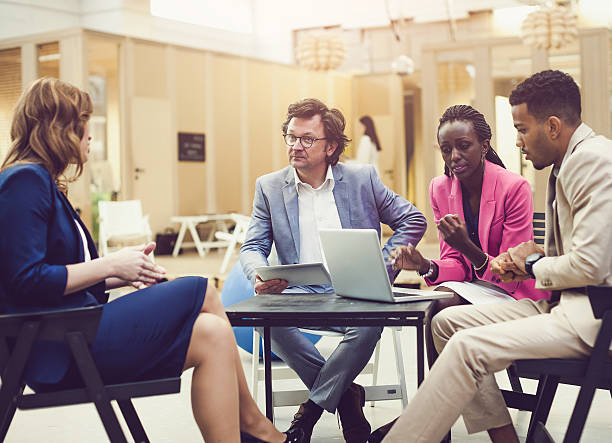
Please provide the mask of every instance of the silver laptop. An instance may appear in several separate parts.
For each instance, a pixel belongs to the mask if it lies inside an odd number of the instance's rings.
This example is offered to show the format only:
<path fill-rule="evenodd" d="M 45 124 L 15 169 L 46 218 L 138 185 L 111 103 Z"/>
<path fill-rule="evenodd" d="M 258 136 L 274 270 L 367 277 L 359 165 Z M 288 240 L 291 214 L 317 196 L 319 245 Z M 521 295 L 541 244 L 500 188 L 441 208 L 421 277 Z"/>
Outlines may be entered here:
<path fill-rule="evenodd" d="M 383 257 L 378 233 L 372 229 L 323 229 L 319 231 L 322 248 L 327 265 L 329 269 L 333 287 L 336 294 L 344 297 L 394 303 L 428 300 L 452 297 L 452 292 L 400 288 L 391 286 Z"/>

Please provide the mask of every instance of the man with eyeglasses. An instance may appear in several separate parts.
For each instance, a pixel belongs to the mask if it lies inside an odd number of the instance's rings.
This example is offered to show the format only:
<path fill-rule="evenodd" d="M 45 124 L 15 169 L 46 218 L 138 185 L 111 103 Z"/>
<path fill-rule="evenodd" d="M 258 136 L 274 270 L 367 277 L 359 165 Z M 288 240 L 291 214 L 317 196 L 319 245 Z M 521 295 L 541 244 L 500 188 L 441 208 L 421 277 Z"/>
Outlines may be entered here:
<path fill-rule="evenodd" d="M 290 287 L 285 280 L 262 281 L 253 268 L 269 265 L 267 260 L 274 242 L 280 264 L 323 262 L 318 230 L 328 228 L 368 228 L 380 231 L 380 224 L 385 223 L 395 231 L 382 250 L 385 259 L 397 245 L 418 244 L 426 229 L 426 219 L 412 204 L 385 187 L 371 165 L 347 165 L 337 162 L 349 140 L 344 133 L 345 120 L 339 109 L 330 109 L 318 99 L 306 99 L 289 105 L 286 120 L 282 127 L 289 163 L 284 169 L 262 176 L 257 180 L 250 225 L 240 253 L 240 259 L 244 272 L 253 283 L 256 293 L 308 292 L 317 293 L 333 293 L 331 285 Z M 310 390 L 309 400 L 301 405 L 291 424 L 291 428 L 298 427 L 304 431 L 304 441 L 309 442 L 313 428 L 325 408 L 330 414 L 338 410 L 345 440 L 350 443 L 365 443 L 369 436 L 370 426 L 363 414 L 365 390 L 353 381 L 369 361 L 382 332 L 382 327 L 340 327 L 331 329 L 344 333 L 344 338 L 327 361 L 297 327 L 271 327 L 272 350 L 292 368 Z M 392 282 L 398 274 L 388 265 L 389 278 Z"/>

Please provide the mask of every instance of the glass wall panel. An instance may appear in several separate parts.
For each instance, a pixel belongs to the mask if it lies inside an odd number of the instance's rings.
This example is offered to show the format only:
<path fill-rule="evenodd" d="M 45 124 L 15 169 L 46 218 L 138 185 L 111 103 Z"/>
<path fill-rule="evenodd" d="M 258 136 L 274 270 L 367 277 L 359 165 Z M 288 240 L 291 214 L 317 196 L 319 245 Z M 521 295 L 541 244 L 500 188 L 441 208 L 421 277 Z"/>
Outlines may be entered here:
<path fill-rule="evenodd" d="M 457 104 L 466 104 L 473 105 L 475 98 L 475 76 L 474 55 L 472 50 L 460 51 L 455 50 L 451 51 L 441 51 L 436 54 L 437 62 L 438 94 L 438 110 L 436 118 L 439 118 L 442 114 L 449 106 Z M 444 165 L 440 153 L 435 154 L 437 171 L 442 172 Z M 428 134 L 423 137 L 430 137 Z"/>
<path fill-rule="evenodd" d="M 8 149 L 10 140 L 9 136 L 12 111 L 21 93 L 22 84 L 21 69 L 21 49 L 19 48 L 0 50 L 0 164 L 2 163 Z"/>
<path fill-rule="evenodd" d="M 494 46 L 491 50 L 493 84 L 495 101 L 495 111 L 496 117 L 494 122 L 489 122 L 490 126 L 495 126 L 496 139 L 492 141 L 492 145 L 496 150 L 507 168 L 512 171 L 520 174 L 527 178 L 533 188 L 534 184 L 533 169 L 530 162 L 525 162 L 519 150 L 516 146 L 516 131 L 513 126 L 510 104 L 508 98 L 512 90 L 531 73 L 531 49 L 521 44 L 512 45 Z"/>
<path fill-rule="evenodd" d="M 87 46 L 88 54 L 87 58 L 89 79 L 88 90 L 93 102 L 93 113 L 89 121 L 91 139 L 88 165 L 91 169 L 92 209 L 92 215 L 93 233 L 98 234 L 97 204 L 99 200 L 108 200 L 115 199 L 121 188 L 120 116 L 119 109 L 119 79 L 118 75 L 119 61 L 119 43 L 112 40 L 94 36 L 87 36 Z"/>
<path fill-rule="evenodd" d="M 561 49 L 553 49 L 549 50 L 549 63 L 550 69 L 555 69 L 560 70 L 572 76 L 578 85 L 581 86 L 581 70 L 580 49 L 580 45 L 577 38 L 575 41 Z"/>
<path fill-rule="evenodd" d="M 38 73 L 39 77 L 50 77 L 59 78 L 60 74 L 59 70 L 60 60 L 59 42 L 51 42 L 38 45 Z"/>

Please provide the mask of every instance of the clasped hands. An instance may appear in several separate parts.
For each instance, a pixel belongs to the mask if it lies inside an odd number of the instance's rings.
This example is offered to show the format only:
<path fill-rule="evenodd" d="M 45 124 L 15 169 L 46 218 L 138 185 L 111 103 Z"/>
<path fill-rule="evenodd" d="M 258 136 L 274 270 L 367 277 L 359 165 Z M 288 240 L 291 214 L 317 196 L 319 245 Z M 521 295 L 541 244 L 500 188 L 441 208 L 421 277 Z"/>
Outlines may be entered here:
<path fill-rule="evenodd" d="M 515 281 L 521 281 L 533 278 L 526 272 L 525 265 L 526 258 L 530 255 L 536 253 L 544 255 L 544 251 L 532 240 L 529 240 L 507 250 L 507 252 L 502 253 L 490 262 L 490 269 L 492 273 L 499 275 L 502 282 L 507 283 Z"/>
<path fill-rule="evenodd" d="M 130 285 L 137 289 L 142 289 L 160 282 L 165 276 L 166 270 L 162 267 L 154 263 L 150 255 L 156 247 L 156 242 L 151 242 L 145 245 L 126 247 L 116 252 L 109 254 L 102 258 L 111 264 L 113 270 L 112 274 L 126 285 Z M 114 283 L 109 286 L 115 286 Z"/>

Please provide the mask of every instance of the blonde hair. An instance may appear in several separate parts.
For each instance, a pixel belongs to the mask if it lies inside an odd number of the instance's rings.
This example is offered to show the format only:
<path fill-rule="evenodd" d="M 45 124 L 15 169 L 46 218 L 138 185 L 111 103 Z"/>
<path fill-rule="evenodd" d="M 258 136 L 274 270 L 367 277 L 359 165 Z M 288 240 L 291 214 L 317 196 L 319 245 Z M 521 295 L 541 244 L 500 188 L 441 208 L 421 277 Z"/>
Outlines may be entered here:
<path fill-rule="evenodd" d="M 82 173 L 84 163 L 80 147 L 86 124 L 93 110 L 93 105 L 89 94 L 70 84 L 54 78 L 42 78 L 35 81 L 21 96 L 15 107 L 10 132 L 10 147 L 0 171 L 17 164 L 34 163 L 44 166 L 49 172 L 60 189 L 65 192 L 67 183 L 76 180 Z M 64 175 L 70 164 L 77 165 L 71 178 Z"/>

